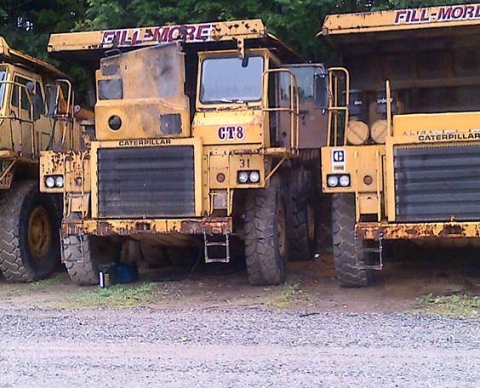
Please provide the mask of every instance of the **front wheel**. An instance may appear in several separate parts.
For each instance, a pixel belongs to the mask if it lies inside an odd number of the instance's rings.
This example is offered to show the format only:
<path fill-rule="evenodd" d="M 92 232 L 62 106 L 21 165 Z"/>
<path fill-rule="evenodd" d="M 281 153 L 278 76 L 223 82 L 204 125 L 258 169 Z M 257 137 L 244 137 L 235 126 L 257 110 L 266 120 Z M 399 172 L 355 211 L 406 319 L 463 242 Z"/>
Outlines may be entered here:
<path fill-rule="evenodd" d="M 65 266 L 72 281 L 79 286 L 97 285 L 99 283 L 98 264 L 118 262 L 120 258 L 121 249 L 121 245 L 111 241 L 104 237 L 100 237 L 91 235 L 85 235 L 83 236 L 70 236 L 64 239 L 63 244 L 63 258 Z"/>
<path fill-rule="evenodd" d="M 11 188 L 2 195 L 0 202 L 0 269 L 7 281 L 16 282 L 29 282 L 45 278 L 51 274 L 60 262 L 59 239 L 59 223 L 58 210 L 53 196 L 41 194 L 38 189 L 38 181 L 24 181 L 13 184 Z"/>
<path fill-rule="evenodd" d="M 312 178 L 311 173 L 302 167 L 294 171 L 290 188 L 291 198 L 291 220 L 289 230 L 289 240 L 291 241 L 289 259 L 291 261 L 305 261 L 312 260 L 315 254 L 316 234 L 316 227 L 315 212 L 312 183 Z"/>
<path fill-rule="evenodd" d="M 368 285 L 371 279 L 371 274 L 369 270 L 363 269 L 357 264 L 364 264 L 357 261 L 357 257 L 355 236 L 354 232 L 356 215 L 355 206 L 355 199 L 353 194 L 334 194 L 332 200 L 332 222 L 333 244 L 333 252 L 337 277 L 342 287 L 363 287 Z"/>
<path fill-rule="evenodd" d="M 283 283 L 286 277 L 286 267 L 288 247 L 287 231 L 286 202 L 284 186 L 281 177 L 277 174 L 271 178 L 269 187 L 265 189 L 252 190 L 247 193 L 245 217 L 245 250 L 247 270 L 250 284 L 257 286 L 276 285 Z"/>

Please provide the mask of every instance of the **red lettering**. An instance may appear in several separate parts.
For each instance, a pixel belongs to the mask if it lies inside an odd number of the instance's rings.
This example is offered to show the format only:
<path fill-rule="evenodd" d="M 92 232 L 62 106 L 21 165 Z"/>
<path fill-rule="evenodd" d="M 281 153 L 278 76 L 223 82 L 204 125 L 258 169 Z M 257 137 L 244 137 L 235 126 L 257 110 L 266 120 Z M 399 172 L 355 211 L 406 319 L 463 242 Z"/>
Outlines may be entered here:
<path fill-rule="evenodd" d="M 458 7 L 454 7 L 452 10 L 452 17 L 455 19 L 459 19 L 463 18 L 464 12 L 464 8 L 460 6 Z"/>
<path fill-rule="evenodd" d="M 480 18 L 480 6 L 477 5 L 475 11 L 475 18 Z"/>
<path fill-rule="evenodd" d="M 197 30 L 196 39 L 199 40 L 203 40 L 205 41 L 209 39 L 210 35 L 211 25 L 207 24 L 205 25 L 199 25 Z"/>
<path fill-rule="evenodd" d="M 405 20 L 406 14 L 406 10 L 401 10 L 397 12 L 395 20 L 395 24 L 398 24 Z"/>
<path fill-rule="evenodd" d="M 474 13 L 475 7 L 473 6 L 467 5 L 469 6 L 465 6 L 464 13 L 465 17 L 472 18 L 474 18 Z"/>
<path fill-rule="evenodd" d="M 196 27 L 194 26 L 187 26 L 185 30 L 186 37 L 186 41 L 187 40 L 193 41 L 195 36 L 194 34 L 195 34 Z"/>
<path fill-rule="evenodd" d="M 162 27 L 164 28 L 157 27 L 154 31 L 154 40 L 160 43 L 169 41 L 168 40 L 168 39 L 170 27 Z"/>
<path fill-rule="evenodd" d="M 173 41 L 178 39 L 180 35 L 180 27 L 172 27 L 168 35 L 168 41 Z"/>
<path fill-rule="evenodd" d="M 438 20 L 442 21 L 451 19 L 452 9 L 451 7 L 443 7 L 439 9 L 438 18 Z"/>
<path fill-rule="evenodd" d="M 429 17 L 428 10 L 426 9 L 422 9 L 421 16 L 421 21 L 425 22 L 429 22 L 430 18 Z"/>
<path fill-rule="evenodd" d="M 417 10 L 413 9 L 411 13 L 411 21 L 414 22 L 419 22 L 420 20 L 417 16 Z"/>

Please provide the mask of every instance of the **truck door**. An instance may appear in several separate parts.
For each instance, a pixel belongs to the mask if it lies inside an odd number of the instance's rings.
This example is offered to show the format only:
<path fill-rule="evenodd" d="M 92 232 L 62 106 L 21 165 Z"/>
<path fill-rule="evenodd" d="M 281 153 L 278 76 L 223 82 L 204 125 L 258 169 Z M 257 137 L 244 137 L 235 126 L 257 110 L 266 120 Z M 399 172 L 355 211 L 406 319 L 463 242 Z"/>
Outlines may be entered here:
<path fill-rule="evenodd" d="M 13 147 L 13 151 L 21 153 L 22 157 L 33 158 L 33 153 L 34 125 L 31 99 L 27 90 L 27 83 L 32 82 L 34 80 L 15 74 L 10 103 L 11 129 Z"/>

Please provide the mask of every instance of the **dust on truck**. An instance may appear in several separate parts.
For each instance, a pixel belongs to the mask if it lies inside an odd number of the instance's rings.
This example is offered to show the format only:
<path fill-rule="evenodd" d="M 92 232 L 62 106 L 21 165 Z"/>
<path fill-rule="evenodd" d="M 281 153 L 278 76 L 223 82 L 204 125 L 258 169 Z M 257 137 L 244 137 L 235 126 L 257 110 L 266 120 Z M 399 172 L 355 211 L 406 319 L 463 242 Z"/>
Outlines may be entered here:
<path fill-rule="evenodd" d="M 39 162 L 40 152 L 56 145 L 62 144 L 69 148 L 77 145 L 81 136 L 77 120 L 74 125 L 73 95 L 68 77 L 51 65 L 38 59 L 9 47 L 4 38 L 0 36 L 0 270 L 6 281 L 19 282 L 28 282 L 47 277 L 60 263 L 59 237 L 60 215 L 60 203 L 56 203 L 53 197 L 39 193 Z"/>
<path fill-rule="evenodd" d="M 349 287 L 365 286 L 369 283 L 373 270 L 382 270 L 384 241 L 392 240 L 394 250 L 396 241 L 448 245 L 475 241 L 480 235 L 480 119 L 480 4 L 459 5 L 327 16 L 318 37 L 339 54 L 338 67 L 329 68 L 329 87 L 332 92 L 329 104 L 329 145 L 322 150 L 323 191 L 332 195 L 333 236 L 335 265 L 341 285 Z"/>
<path fill-rule="evenodd" d="M 238 21 L 60 34 L 52 34 L 49 44 L 50 53 L 83 63 L 96 71 L 95 135 L 89 150 L 64 152 L 47 151 L 42 154 L 42 192 L 63 194 L 65 206 L 61 229 L 63 260 L 73 281 L 80 285 L 97 284 L 99 263 L 118 261 L 122 247 L 129 241 L 140 242 L 140 247 L 164 246 L 172 262 L 180 261 L 200 246 L 205 262 L 228 262 L 238 250 L 244 248 L 249 280 L 252 285 L 280 284 L 285 280 L 287 260 L 307 260 L 314 257 L 316 236 L 315 229 L 314 176 L 318 175 L 320 147 L 326 144 L 327 124 L 326 110 L 319 107 L 317 94 L 327 94 L 325 89 L 314 90 L 315 78 L 327 78 L 322 64 L 303 64 L 297 55 L 267 31 L 261 20 Z M 66 182 L 63 187 L 48 188 L 45 180 L 60 177 Z"/>

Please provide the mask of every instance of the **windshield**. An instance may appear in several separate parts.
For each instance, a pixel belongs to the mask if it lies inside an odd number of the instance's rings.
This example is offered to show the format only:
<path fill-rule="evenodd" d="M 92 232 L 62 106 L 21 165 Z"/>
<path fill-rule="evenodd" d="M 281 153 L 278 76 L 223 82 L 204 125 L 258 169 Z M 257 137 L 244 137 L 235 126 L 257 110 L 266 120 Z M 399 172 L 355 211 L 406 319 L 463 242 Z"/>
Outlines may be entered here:
<path fill-rule="evenodd" d="M 202 67 L 200 100 L 202 103 L 237 102 L 243 102 L 260 101 L 262 94 L 262 76 L 264 68 L 264 58 L 260 56 L 251 56 L 245 61 L 237 57 L 225 58 L 211 58 L 203 60 Z"/>
<path fill-rule="evenodd" d="M 0 110 L 3 106 L 3 104 L 6 86 L 6 74 L 7 76 L 6 69 L 1 67 L 0 68 Z"/>

